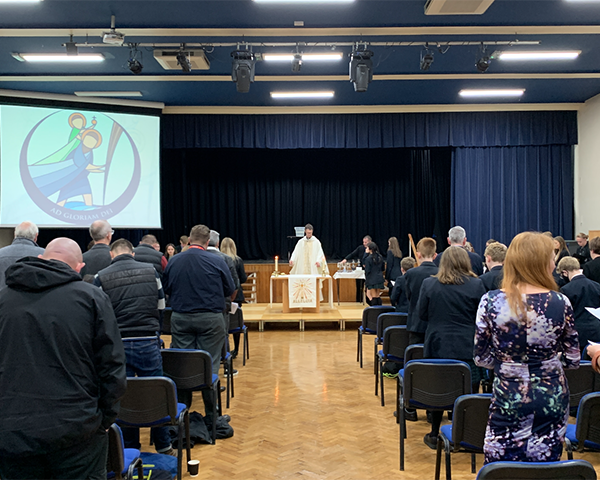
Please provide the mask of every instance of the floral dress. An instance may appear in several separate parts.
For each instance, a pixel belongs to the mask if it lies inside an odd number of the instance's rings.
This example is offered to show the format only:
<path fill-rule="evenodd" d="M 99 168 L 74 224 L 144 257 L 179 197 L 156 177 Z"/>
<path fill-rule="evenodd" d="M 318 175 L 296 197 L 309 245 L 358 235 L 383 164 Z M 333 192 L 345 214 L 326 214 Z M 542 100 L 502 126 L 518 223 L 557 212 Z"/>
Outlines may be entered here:
<path fill-rule="evenodd" d="M 578 336 L 574 326 L 572 307 L 567 297 L 557 292 L 523 295 L 527 305 L 527 321 L 516 318 L 509 308 L 506 295 L 501 290 L 494 290 L 483 296 L 479 305 L 476 324 L 474 359 L 477 365 L 495 370 L 493 393 L 484 445 L 485 463 L 497 461 L 526 461 L 535 462 L 560 460 L 569 411 L 569 391 L 563 368 L 578 368 L 580 358 Z"/>

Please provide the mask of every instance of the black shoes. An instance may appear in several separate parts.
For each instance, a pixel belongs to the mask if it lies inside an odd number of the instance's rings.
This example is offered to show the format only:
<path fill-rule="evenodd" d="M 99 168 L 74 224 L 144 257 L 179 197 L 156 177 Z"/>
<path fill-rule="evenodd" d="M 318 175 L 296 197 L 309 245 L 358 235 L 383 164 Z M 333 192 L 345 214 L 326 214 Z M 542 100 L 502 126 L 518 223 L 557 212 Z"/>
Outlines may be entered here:
<path fill-rule="evenodd" d="M 418 421 L 418 418 L 416 410 L 410 409 L 406 409 L 405 407 L 405 420 L 407 421 L 414 422 Z M 394 417 L 398 417 L 398 412 L 394 410 Z"/>
<path fill-rule="evenodd" d="M 429 434 L 425 434 L 423 441 L 430 449 L 435 450 L 437 449 L 437 440 L 438 440 L 437 436 Z"/>

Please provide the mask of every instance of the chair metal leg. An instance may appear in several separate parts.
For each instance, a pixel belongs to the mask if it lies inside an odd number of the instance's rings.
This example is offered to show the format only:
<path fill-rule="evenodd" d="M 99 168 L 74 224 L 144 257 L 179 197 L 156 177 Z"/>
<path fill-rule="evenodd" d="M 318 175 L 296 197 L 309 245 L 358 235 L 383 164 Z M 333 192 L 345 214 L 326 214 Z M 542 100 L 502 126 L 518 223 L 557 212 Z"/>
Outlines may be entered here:
<path fill-rule="evenodd" d="M 216 443 L 216 425 L 218 416 L 221 416 L 221 411 L 217 416 L 217 402 L 213 400 L 213 413 L 212 430 L 211 434 L 212 444 L 215 445 Z M 218 401 L 219 407 L 221 406 L 220 383 L 221 382 L 217 382 L 215 394 L 218 394 Z"/>
<path fill-rule="evenodd" d="M 246 359 L 249 359 L 249 351 L 248 334 L 248 330 L 246 326 L 243 331 L 244 335 L 243 342 L 244 340 L 243 349 L 243 366 L 247 365 L 246 364 Z"/>
<path fill-rule="evenodd" d="M 359 362 L 360 358 L 361 340 L 361 333 L 360 328 L 357 332 L 357 360 L 355 361 Z M 361 367 L 362 369 L 362 364 Z"/>
<path fill-rule="evenodd" d="M 231 363 L 229 362 L 227 363 L 228 369 L 228 371 L 226 375 L 226 408 L 230 408 L 230 400 L 231 392 L 230 388 L 232 375 Z"/>
<path fill-rule="evenodd" d="M 399 423 L 400 415 L 400 376 L 399 374 L 397 378 L 396 399 L 396 423 Z"/>
<path fill-rule="evenodd" d="M 377 362 L 377 354 L 379 342 L 377 336 L 374 341 L 374 364 Z M 377 375 L 377 367 L 375 364 L 374 367 L 374 374 Z"/>
<path fill-rule="evenodd" d="M 379 364 L 378 360 L 376 360 L 375 369 L 376 367 L 375 378 L 375 396 L 379 395 L 378 394 L 379 376 Z"/>
<path fill-rule="evenodd" d="M 406 425 L 405 421 L 404 412 L 403 402 L 401 402 L 401 407 L 398 411 L 399 422 L 400 426 L 400 470 L 404 472 L 404 441 L 406 434 Z"/>
<path fill-rule="evenodd" d="M 568 440 L 565 436 L 565 443 L 568 459 L 569 460 L 573 460 L 573 451 L 572 444 L 569 439 Z"/>
<path fill-rule="evenodd" d="M 445 459 L 446 469 L 446 480 L 451 480 L 451 449 L 449 439 L 444 438 Z"/>
<path fill-rule="evenodd" d="M 383 365 L 383 361 L 380 361 L 379 363 L 378 361 L 379 379 L 381 387 L 381 406 L 383 407 L 385 406 L 384 393 L 384 386 Z"/>
<path fill-rule="evenodd" d="M 476 455 L 477 454 L 473 453 L 471 455 L 471 470 L 474 475 L 476 472 Z"/>
<path fill-rule="evenodd" d="M 218 408 L 218 415 L 221 416 L 223 415 L 222 410 L 222 402 L 221 387 L 220 380 L 217 381 L 216 390 L 216 397 L 218 400 L 218 404 L 217 402 Z"/>
<path fill-rule="evenodd" d="M 177 459 L 177 480 L 181 480 L 182 476 L 182 459 L 183 453 L 182 455 L 183 434 L 184 434 L 181 421 L 182 419 L 180 415 L 178 425 L 178 443 L 177 452 L 178 450 Z"/>
<path fill-rule="evenodd" d="M 440 480 L 440 476 L 441 458 L 443 439 L 442 441 L 441 435 L 438 435 L 437 447 L 436 452 L 436 457 L 435 474 L 434 479 L 436 480 Z"/>
<path fill-rule="evenodd" d="M 234 398 L 234 381 L 233 368 L 234 370 L 233 363 L 233 358 L 231 358 L 230 361 L 230 365 L 231 383 L 231 398 Z"/>

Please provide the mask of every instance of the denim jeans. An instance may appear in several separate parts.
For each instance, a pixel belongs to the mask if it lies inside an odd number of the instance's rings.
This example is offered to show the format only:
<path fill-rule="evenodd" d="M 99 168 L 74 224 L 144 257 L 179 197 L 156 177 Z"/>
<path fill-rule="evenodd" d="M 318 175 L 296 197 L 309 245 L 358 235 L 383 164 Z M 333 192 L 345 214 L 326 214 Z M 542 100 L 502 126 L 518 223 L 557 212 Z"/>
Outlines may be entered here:
<path fill-rule="evenodd" d="M 125 352 L 127 364 L 126 371 L 128 377 L 132 377 L 136 376 L 140 377 L 163 376 L 162 363 L 162 358 L 160 352 L 158 339 L 138 340 L 130 340 L 123 338 Z M 151 430 L 151 436 L 156 449 L 159 453 L 167 451 L 171 448 L 170 436 L 168 431 L 168 427 L 153 427 Z M 122 427 L 125 448 L 132 448 L 139 449 L 141 445 L 139 439 L 139 429 L 136 428 Z"/>

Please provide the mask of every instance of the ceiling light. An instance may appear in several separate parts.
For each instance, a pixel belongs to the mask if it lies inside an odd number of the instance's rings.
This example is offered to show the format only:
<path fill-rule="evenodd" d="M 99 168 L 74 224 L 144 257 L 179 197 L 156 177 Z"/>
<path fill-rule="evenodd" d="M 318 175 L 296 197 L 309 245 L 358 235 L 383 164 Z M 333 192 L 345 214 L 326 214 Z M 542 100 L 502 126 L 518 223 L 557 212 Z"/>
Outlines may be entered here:
<path fill-rule="evenodd" d="M 306 53 L 302 53 L 301 56 L 303 61 L 335 61 L 343 59 L 343 55 L 340 51 L 339 53 L 328 53 L 324 54 Z M 263 54 L 262 57 L 264 61 L 285 62 L 289 62 L 293 61 L 295 54 Z"/>
<path fill-rule="evenodd" d="M 0 3 L 38 3 L 44 0 L 0 0 Z"/>
<path fill-rule="evenodd" d="M 434 61 L 434 57 L 432 51 L 426 48 L 426 49 L 422 50 L 421 54 L 420 63 L 420 69 L 424 71 L 430 70 L 429 69 Z"/>
<path fill-rule="evenodd" d="M 74 94 L 81 97 L 143 97 L 142 92 L 138 91 L 75 91 Z"/>
<path fill-rule="evenodd" d="M 30 54 L 20 53 L 18 54 L 13 54 L 13 57 L 18 60 L 23 61 L 41 63 L 98 63 L 106 60 L 102 54 L 86 54 L 72 55 L 56 53 L 58 54 Z"/>
<path fill-rule="evenodd" d="M 505 97 L 522 96 L 526 89 L 486 89 L 488 90 L 480 89 L 464 89 L 459 92 L 459 96 L 466 97 Z"/>
<path fill-rule="evenodd" d="M 298 53 L 293 56 L 292 65 L 292 72 L 296 73 L 300 71 L 303 62 L 302 59 L 302 55 Z"/>
<path fill-rule="evenodd" d="M 330 3 L 351 3 L 356 0 L 253 0 L 257 3 L 273 4 L 278 3 L 302 4 L 315 4 L 319 3 L 323 4 Z"/>
<path fill-rule="evenodd" d="M 333 91 L 316 91 L 312 92 L 271 92 L 270 94 L 272 98 L 278 99 L 282 99 L 286 98 L 293 99 L 319 98 L 331 98 L 335 95 Z"/>
<path fill-rule="evenodd" d="M 541 51 L 537 52 L 533 51 L 523 51 L 519 52 L 502 52 L 497 55 L 500 60 L 568 60 L 577 58 L 582 51 Z"/>
<path fill-rule="evenodd" d="M 236 84 L 236 88 L 239 93 L 249 93 L 250 85 L 254 80 L 256 59 L 254 53 L 248 50 L 237 50 L 230 53 L 233 58 L 232 69 L 232 79 Z"/>
<path fill-rule="evenodd" d="M 373 52 L 369 50 L 355 50 L 350 54 L 351 60 L 349 66 L 350 80 L 354 85 L 355 92 L 367 92 L 368 84 L 372 82 L 373 75 L 372 62 L 371 57 L 373 56 Z"/>

